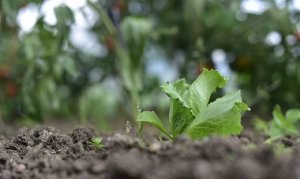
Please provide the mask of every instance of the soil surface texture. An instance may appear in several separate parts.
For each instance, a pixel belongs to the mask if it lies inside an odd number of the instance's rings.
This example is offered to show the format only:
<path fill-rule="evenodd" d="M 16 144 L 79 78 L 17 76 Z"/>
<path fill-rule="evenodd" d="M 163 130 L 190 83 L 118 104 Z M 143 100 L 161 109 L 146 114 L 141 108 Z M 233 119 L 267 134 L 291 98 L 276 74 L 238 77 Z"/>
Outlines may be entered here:
<path fill-rule="evenodd" d="M 78 128 L 69 134 L 64 134 L 53 128 L 49 127 L 39 127 L 32 129 L 22 129 L 15 137 L 0 137 L 0 179 L 7 179 L 86 179 L 205 179 L 296 179 L 300 178 L 300 142 L 295 138 L 285 138 L 272 145 L 263 144 L 264 138 L 249 133 L 245 133 L 237 137 L 212 137 L 194 141 L 186 137 L 180 137 L 173 142 L 160 140 L 154 137 L 148 137 L 142 140 L 126 134 L 102 135 L 104 147 L 100 149 L 95 146 L 90 142 L 92 138 L 100 136 L 92 130 L 85 128 Z"/>

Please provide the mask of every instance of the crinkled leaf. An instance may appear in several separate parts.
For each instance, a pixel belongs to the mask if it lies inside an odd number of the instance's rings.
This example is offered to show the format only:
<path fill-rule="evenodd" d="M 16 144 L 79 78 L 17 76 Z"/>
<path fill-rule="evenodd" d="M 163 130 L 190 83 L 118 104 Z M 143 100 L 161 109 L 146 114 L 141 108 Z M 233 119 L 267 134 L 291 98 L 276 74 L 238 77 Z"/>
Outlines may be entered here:
<path fill-rule="evenodd" d="M 248 106 L 241 101 L 241 96 L 239 90 L 228 94 L 223 97 L 218 99 L 209 105 L 203 112 L 198 114 L 196 118 L 186 131 L 193 138 L 199 138 L 210 135 L 214 134 L 225 135 L 235 134 L 239 134 L 242 129 L 241 122 L 241 112 L 247 111 Z"/>
<path fill-rule="evenodd" d="M 170 109 L 170 117 L 169 122 L 170 120 L 170 126 L 172 133 L 173 137 L 175 137 L 179 134 L 184 132 L 185 130 L 193 120 L 195 117 L 192 115 L 191 108 L 189 108 L 185 106 L 177 99 L 173 99 L 171 100 Z"/>
<path fill-rule="evenodd" d="M 196 123 L 188 129 L 187 133 L 193 138 L 199 138 L 215 134 L 227 136 L 228 135 L 235 134 L 239 134 L 242 129 L 242 127 L 240 123 L 241 113 L 241 109 L 239 109 L 238 105 L 235 105 L 232 109 L 221 115 L 207 120 L 203 120 L 197 123 Z"/>
<path fill-rule="evenodd" d="M 182 80 L 178 80 L 174 83 L 168 83 L 162 86 L 162 90 L 171 98 L 170 101 L 170 107 L 169 122 L 173 137 L 175 137 L 179 134 L 183 132 L 186 128 L 192 121 L 194 117 L 191 112 L 191 108 L 188 106 L 186 97 L 187 95 L 189 86 L 184 79 L 180 79 Z"/>
<path fill-rule="evenodd" d="M 195 115 L 199 114 L 199 113 L 205 109 L 209 101 L 211 94 L 218 88 L 223 87 L 226 83 L 226 79 L 220 75 L 217 71 L 211 70 L 204 70 L 204 72 L 191 84 L 190 89 L 190 95 L 189 102 L 192 109 L 192 113 Z"/>
<path fill-rule="evenodd" d="M 240 104 L 242 101 L 241 95 L 240 91 L 235 91 L 230 93 L 229 93 L 222 97 L 216 100 L 208 105 L 202 113 L 201 111 L 200 115 L 203 115 L 198 117 L 201 119 L 206 119 L 213 118 L 222 114 L 230 110 L 235 104 L 239 102 Z"/>
<path fill-rule="evenodd" d="M 189 134 L 193 138 L 199 138 L 214 134 L 224 135 L 239 134 L 242 129 L 241 122 L 241 112 L 247 111 L 248 106 L 242 102 L 240 91 L 231 92 L 209 104 L 209 101 L 212 94 L 218 87 L 223 87 L 226 83 L 226 79 L 221 76 L 217 71 L 211 70 L 205 70 L 190 86 L 183 80 L 179 80 L 174 83 L 168 84 L 162 86 L 163 91 L 171 98 L 170 107 L 170 119 L 169 119 L 172 137 L 176 137 L 178 134 L 185 133 Z M 161 126 L 157 117 L 155 116 L 155 125 L 159 127 Z M 151 120 L 152 124 L 154 120 Z"/>
<path fill-rule="evenodd" d="M 143 123 L 148 123 L 160 130 L 160 131 L 170 138 L 172 138 L 172 137 L 165 128 L 162 123 L 159 119 L 155 112 L 145 111 L 146 112 L 139 113 L 137 117 L 137 121 Z"/>
<path fill-rule="evenodd" d="M 162 91 L 168 95 L 171 99 L 178 99 L 184 106 L 189 107 L 187 103 L 187 99 L 186 99 L 188 91 L 189 86 L 184 79 L 179 79 L 181 80 L 178 80 L 174 83 L 168 83 L 164 85 L 162 85 Z"/>

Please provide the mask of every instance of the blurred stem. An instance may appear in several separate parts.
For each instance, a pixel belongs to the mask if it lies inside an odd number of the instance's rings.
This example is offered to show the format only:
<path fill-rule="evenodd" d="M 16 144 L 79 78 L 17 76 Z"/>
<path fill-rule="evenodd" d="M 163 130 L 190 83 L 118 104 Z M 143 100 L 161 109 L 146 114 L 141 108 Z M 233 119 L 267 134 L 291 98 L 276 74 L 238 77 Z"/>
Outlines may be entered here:
<path fill-rule="evenodd" d="M 126 85 L 126 80 L 133 80 L 131 79 L 126 79 L 126 75 L 125 74 L 128 66 L 130 66 L 130 58 L 126 48 L 121 43 L 118 39 L 118 35 L 122 35 L 117 33 L 118 31 L 110 18 L 105 11 L 101 6 L 102 5 L 97 5 L 93 2 L 90 0 L 88 0 L 88 5 L 97 12 L 101 19 L 104 25 L 107 29 L 108 33 L 112 36 L 115 47 L 116 54 L 119 59 L 121 59 L 120 67 L 121 73 L 121 77 L 124 83 L 125 87 L 128 91 L 130 94 L 132 117 L 135 123 L 139 126 L 139 124 L 137 121 L 138 107 L 139 97 L 136 86 L 130 86 Z"/>
<path fill-rule="evenodd" d="M 271 144 L 278 139 L 282 137 L 281 135 L 273 137 L 272 137 L 268 139 L 263 143 L 267 144 Z"/>
<path fill-rule="evenodd" d="M 133 118 L 135 122 L 138 126 L 137 125 L 138 129 L 140 126 L 138 125 L 140 125 L 137 121 L 138 110 L 139 106 L 138 107 L 139 103 L 139 97 L 137 92 L 130 92 L 131 100 L 131 107 Z"/>
<path fill-rule="evenodd" d="M 111 35 L 116 36 L 116 33 L 117 31 L 114 25 L 105 11 L 101 6 L 102 5 L 97 5 L 90 0 L 87 1 L 87 2 L 89 6 L 97 12 L 101 18 L 101 19 L 106 27 L 108 31 Z"/>
<path fill-rule="evenodd" d="M 134 121 L 138 126 L 139 124 L 137 121 L 138 107 L 139 97 L 138 92 L 136 86 L 126 84 L 126 67 L 131 66 L 127 64 L 131 63 L 130 62 L 130 58 L 129 55 L 125 49 L 119 44 L 117 40 L 115 40 L 116 42 L 116 54 L 121 60 L 122 58 L 120 67 L 121 71 L 121 76 L 124 83 L 125 88 L 128 90 L 130 97 L 131 103 L 131 107 L 132 117 Z M 129 79 L 127 80 L 131 80 L 133 79 Z"/>

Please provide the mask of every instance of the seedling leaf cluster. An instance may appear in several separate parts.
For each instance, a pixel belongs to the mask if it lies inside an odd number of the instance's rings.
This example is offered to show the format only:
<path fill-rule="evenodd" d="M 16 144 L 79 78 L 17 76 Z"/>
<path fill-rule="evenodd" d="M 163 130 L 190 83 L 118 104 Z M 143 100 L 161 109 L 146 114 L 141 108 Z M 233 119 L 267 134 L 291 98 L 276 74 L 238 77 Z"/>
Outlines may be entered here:
<path fill-rule="evenodd" d="M 93 137 L 89 143 L 95 147 L 95 148 L 99 150 L 103 148 L 104 146 L 103 142 L 103 138 L 101 137 Z"/>
<path fill-rule="evenodd" d="M 222 88 L 226 83 L 228 81 L 215 70 L 205 70 L 192 84 L 188 84 L 183 78 L 173 83 L 168 83 L 162 86 L 162 90 L 170 99 L 169 126 L 169 130 L 166 128 L 158 117 L 154 112 L 147 111 L 139 113 L 137 120 L 143 124 L 147 123 L 159 129 L 164 134 L 172 140 L 181 134 L 186 134 L 195 139 L 211 135 L 221 135 L 225 136 L 233 134 L 238 134 L 242 131 L 241 120 L 241 113 L 249 109 L 248 107 L 242 100 L 240 91 L 234 91 L 229 93 L 222 97 L 210 103 L 211 96 L 216 90 L 218 88 Z"/>
<path fill-rule="evenodd" d="M 288 110 L 284 115 L 279 105 L 276 105 L 273 111 L 272 116 L 273 114 L 273 118 L 272 120 L 268 122 L 258 119 L 255 122 L 255 126 L 257 130 L 260 130 L 265 132 L 270 138 L 268 141 L 272 141 L 274 139 L 287 135 L 297 135 L 298 133 L 297 124 L 299 124 L 300 118 L 300 110 L 298 109 L 292 109 Z"/>

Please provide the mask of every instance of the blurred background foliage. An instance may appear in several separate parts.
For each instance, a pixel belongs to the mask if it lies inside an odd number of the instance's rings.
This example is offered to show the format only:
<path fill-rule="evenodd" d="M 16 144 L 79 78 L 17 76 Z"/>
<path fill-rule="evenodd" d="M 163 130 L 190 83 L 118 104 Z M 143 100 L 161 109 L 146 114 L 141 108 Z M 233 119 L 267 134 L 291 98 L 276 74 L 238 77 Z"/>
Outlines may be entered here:
<path fill-rule="evenodd" d="M 300 108 L 300 0 L 184 0 L 110 0 L 96 0 L 92 1 L 82 0 L 48 0 L 44 1 L 30 0 L 20 0 L 8 1 L 2 0 L 0 4 L 0 114 L 2 119 L 8 121 L 31 120 L 40 122 L 54 118 L 71 119 L 81 119 L 82 122 L 93 121 L 100 126 L 107 126 L 109 120 L 120 119 L 125 120 L 133 118 L 137 105 L 163 113 L 167 111 L 168 99 L 160 93 L 159 87 L 162 83 L 184 77 L 190 82 L 205 68 L 215 68 L 231 79 L 229 85 L 225 90 L 240 88 L 246 101 L 251 107 L 253 113 L 262 116 L 269 116 L 275 104 L 279 104 L 284 108 Z"/>

